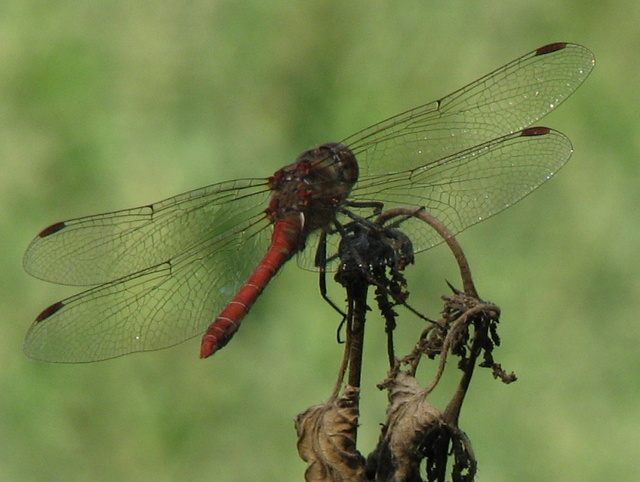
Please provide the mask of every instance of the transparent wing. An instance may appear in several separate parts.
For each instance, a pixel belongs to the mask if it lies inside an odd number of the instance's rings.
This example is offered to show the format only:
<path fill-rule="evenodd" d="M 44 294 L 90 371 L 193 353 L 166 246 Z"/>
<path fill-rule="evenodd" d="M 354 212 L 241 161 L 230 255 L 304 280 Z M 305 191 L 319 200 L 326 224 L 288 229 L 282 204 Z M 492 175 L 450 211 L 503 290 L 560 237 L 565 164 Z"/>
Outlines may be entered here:
<path fill-rule="evenodd" d="M 75 228 L 65 240 L 46 246 L 53 263 L 59 263 L 55 253 L 62 253 L 74 264 L 70 244 L 80 245 L 84 258 L 69 269 L 64 280 L 76 282 L 103 278 L 103 273 L 94 276 L 85 270 L 111 268 L 100 257 L 104 253 L 116 266 L 110 273 L 126 270 L 127 263 L 137 266 L 160 258 L 162 262 L 92 288 L 49 307 L 34 322 L 27 334 L 24 348 L 28 356 L 39 360 L 62 362 L 84 362 L 101 360 L 139 351 L 155 350 L 174 345 L 204 332 L 250 274 L 266 251 L 272 232 L 263 212 L 268 193 L 251 196 L 233 196 L 233 202 L 226 204 L 224 211 L 218 207 L 230 183 L 200 190 L 157 204 L 138 224 L 137 217 L 129 218 L 136 210 L 113 213 L 120 222 L 107 215 L 87 218 L 71 224 Z M 162 254 L 144 254 L 136 245 L 143 244 L 146 250 L 156 251 L 156 242 Z M 125 257 L 125 247 L 136 249 L 139 257 Z M 118 254 L 109 254 L 108 247 L 118 249 Z M 180 238 L 163 241 L 163 237 L 171 235 Z M 93 234 L 94 228 L 107 239 Z M 87 238 L 81 235 L 83 231 L 92 234 Z M 210 202 L 198 204 L 204 197 Z M 213 194 L 206 189 L 213 189 L 218 194 Z M 207 222 L 202 226 L 192 223 Z"/>
<path fill-rule="evenodd" d="M 427 208 L 456 233 L 497 213 L 524 197 L 552 176 L 571 156 L 571 143 L 562 134 L 547 129 L 547 133 L 522 130 L 548 113 L 569 97 L 585 81 L 596 63 L 592 52 L 583 46 L 567 43 L 557 43 L 542 47 L 515 60 L 445 97 L 402 113 L 367 128 L 341 141 L 354 152 L 360 164 L 361 174 L 349 200 L 364 202 L 376 201 L 385 203 L 385 208 L 401 205 Z M 403 229 L 414 230 L 412 240 L 416 251 L 427 249 L 441 242 L 435 233 L 425 229 L 424 224 L 413 220 Z M 298 263 L 304 267 L 313 269 L 313 258 L 308 251 L 300 253 Z M 328 236 L 328 256 L 335 255 L 339 241 L 336 236 Z M 402 171 L 386 173 L 394 168 Z"/>
<path fill-rule="evenodd" d="M 371 176 L 364 178 L 353 194 L 353 201 L 368 200 L 384 203 L 384 209 L 401 206 L 423 207 L 441 221 L 455 234 L 500 212 L 523 198 L 553 176 L 569 159 L 572 153 L 571 141 L 559 132 L 544 127 L 532 127 L 479 145 L 425 166 L 388 175 L 383 178 Z M 402 224 L 401 229 L 410 237 L 416 253 L 439 244 L 442 240 L 435 231 L 422 221 L 412 218 Z"/>
<path fill-rule="evenodd" d="M 429 164 L 469 148 L 523 129 L 535 122 L 564 101 L 583 83 L 593 69 L 595 61 L 592 52 L 583 46 L 567 43 L 557 43 L 542 47 L 517 59 L 445 97 L 395 116 L 361 131 L 341 141 L 352 149 L 360 163 L 363 175 L 386 172 L 394 168 L 405 169 Z"/>
<path fill-rule="evenodd" d="M 24 267 L 27 272 L 41 279 L 62 284 L 85 286 L 104 283 L 147 268 L 158 265 L 200 245 L 203 249 L 214 249 L 219 238 L 226 239 L 227 234 L 240 226 L 254 222 L 265 208 L 269 193 L 265 180 L 256 179 L 225 182 L 198 189 L 146 206 L 80 218 L 55 224 L 45 229 L 32 242 L 24 255 Z"/>

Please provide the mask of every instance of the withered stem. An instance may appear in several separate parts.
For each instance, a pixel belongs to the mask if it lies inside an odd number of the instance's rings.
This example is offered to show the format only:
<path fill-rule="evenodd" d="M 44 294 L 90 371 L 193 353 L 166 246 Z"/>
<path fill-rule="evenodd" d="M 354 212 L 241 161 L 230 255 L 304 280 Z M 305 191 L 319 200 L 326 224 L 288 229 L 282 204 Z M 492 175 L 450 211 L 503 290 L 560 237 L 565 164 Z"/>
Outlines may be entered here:
<path fill-rule="evenodd" d="M 442 238 L 446 242 L 453 254 L 458 264 L 460 270 L 464 291 L 467 295 L 478 298 L 478 296 L 471 274 L 470 266 L 462 249 L 454 235 L 440 220 L 428 212 L 424 208 L 419 209 L 407 207 L 390 208 L 383 212 L 376 221 L 382 225 L 388 220 L 400 216 L 412 216 L 420 218 L 432 227 Z"/>
<path fill-rule="evenodd" d="M 349 352 L 349 362 L 348 385 L 359 388 L 361 380 L 364 334 L 367 306 L 366 302 L 368 290 L 368 284 L 366 283 L 353 283 L 347 287 L 349 303 L 347 329 L 349 332 L 348 348 Z"/>
<path fill-rule="evenodd" d="M 476 362 L 482 351 L 483 346 L 486 342 L 488 336 L 489 320 L 482 315 L 482 312 L 486 310 L 490 305 L 481 304 L 465 313 L 464 318 L 468 318 L 469 316 L 480 317 L 480 321 L 474 324 L 474 335 L 469 356 L 462 369 L 463 373 L 456 390 L 452 398 L 443 412 L 443 418 L 453 426 L 457 427 L 460 413 L 466 395 L 476 366 Z M 460 322 L 467 322 L 461 319 Z"/>

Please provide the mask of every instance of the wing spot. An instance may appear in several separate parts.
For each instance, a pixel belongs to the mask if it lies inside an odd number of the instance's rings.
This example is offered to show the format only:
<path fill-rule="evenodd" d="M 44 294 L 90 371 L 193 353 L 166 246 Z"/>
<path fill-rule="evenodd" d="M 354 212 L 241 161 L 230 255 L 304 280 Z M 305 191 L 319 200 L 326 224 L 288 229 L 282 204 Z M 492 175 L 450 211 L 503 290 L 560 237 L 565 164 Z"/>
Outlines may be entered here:
<path fill-rule="evenodd" d="M 544 55 L 546 54 L 555 52 L 562 49 L 566 48 L 567 44 L 566 42 L 557 42 L 559 43 L 554 43 L 543 46 L 536 50 L 536 55 Z"/>
<path fill-rule="evenodd" d="M 38 236 L 42 238 L 49 236 L 61 230 L 66 227 L 66 223 L 64 222 L 58 222 L 56 223 L 51 225 L 41 231 Z"/>
<path fill-rule="evenodd" d="M 64 305 L 63 301 L 59 301 L 51 305 L 44 310 L 37 316 L 35 321 L 38 322 L 44 321 L 60 310 Z"/>

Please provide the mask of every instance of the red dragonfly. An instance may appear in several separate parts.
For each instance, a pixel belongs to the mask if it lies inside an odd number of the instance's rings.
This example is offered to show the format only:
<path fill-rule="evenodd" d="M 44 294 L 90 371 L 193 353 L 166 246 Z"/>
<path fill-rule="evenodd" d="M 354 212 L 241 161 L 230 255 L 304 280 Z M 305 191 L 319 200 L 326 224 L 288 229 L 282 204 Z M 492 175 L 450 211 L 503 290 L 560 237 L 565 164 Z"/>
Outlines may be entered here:
<path fill-rule="evenodd" d="M 386 119 L 336 143 L 326 143 L 302 153 L 295 161 L 266 179 L 246 179 L 218 183 L 145 206 L 56 223 L 42 230 L 28 248 L 24 258 L 25 270 L 38 278 L 61 284 L 91 287 L 85 291 L 50 306 L 39 314 L 26 335 L 25 353 L 35 359 L 57 362 L 89 362 L 172 346 L 202 333 L 201 357 L 209 357 L 229 341 L 261 292 L 285 262 L 298 252 L 302 266 L 314 267 L 313 248 L 320 246 L 327 259 L 336 259 L 341 227 L 357 217 L 371 218 L 372 205 L 424 207 L 445 223 L 454 234 L 484 220 L 517 202 L 555 174 L 572 155 L 572 145 L 565 135 L 545 127 L 529 127 L 571 95 L 584 82 L 594 66 L 594 55 L 585 47 L 568 43 L 554 43 L 540 48 L 517 59 L 445 97 Z M 406 220 L 402 226 L 417 253 L 440 243 L 440 237 L 423 223 Z M 403 166 L 401 171 L 385 173 L 392 166 Z"/>

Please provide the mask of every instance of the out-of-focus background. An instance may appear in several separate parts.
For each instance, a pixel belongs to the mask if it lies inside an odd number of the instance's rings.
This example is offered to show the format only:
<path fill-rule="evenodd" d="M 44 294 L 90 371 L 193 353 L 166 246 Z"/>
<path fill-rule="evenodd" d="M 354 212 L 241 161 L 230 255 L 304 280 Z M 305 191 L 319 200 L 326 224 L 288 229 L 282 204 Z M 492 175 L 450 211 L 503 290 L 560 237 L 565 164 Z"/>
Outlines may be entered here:
<path fill-rule="evenodd" d="M 595 52 L 596 72 L 568 102 L 540 123 L 564 131 L 574 142 L 575 156 L 559 175 L 526 200 L 459 237 L 469 256 L 481 295 L 503 307 L 497 362 L 520 375 L 517 383 L 505 387 L 484 370 L 477 371 L 460 423 L 473 442 L 482 481 L 635 480 L 640 446 L 640 349 L 640 231 L 639 2 L 606 2 L 352 2 L 99 2 L 43 2 L 6 0 L 0 14 L 0 320 L 0 480 L 301 480 L 305 466 L 296 454 L 295 414 L 329 397 L 342 350 L 334 341 L 338 317 L 318 296 L 316 275 L 290 263 L 266 291 L 230 345 L 210 359 L 198 361 L 198 339 L 167 350 L 85 365 L 57 365 L 31 361 L 22 354 L 22 338 L 35 315 L 46 306 L 76 291 L 30 278 L 22 269 L 21 256 L 32 237 L 44 226 L 63 219 L 150 203 L 190 189 L 235 177 L 266 177 L 314 144 L 339 139 L 378 120 L 446 94 L 534 48 L 556 40 L 583 43 Z M 372 316 L 365 348 L 360 449 L 366 454 L 374 447 L 384 414 L 385 394 L 373 388 L 386 374 L 382 322 Z M 448 251 L 438 248 L 420 255 L 410 277 L 413 301 L 430 316 L 437 316 L 446 279 L 457 280 Z M 398 341 L 408 350 L 423 325 L 404 312 Z M 451 379 L 434 401 L 447 400 Z"/>

